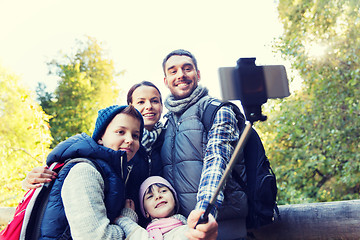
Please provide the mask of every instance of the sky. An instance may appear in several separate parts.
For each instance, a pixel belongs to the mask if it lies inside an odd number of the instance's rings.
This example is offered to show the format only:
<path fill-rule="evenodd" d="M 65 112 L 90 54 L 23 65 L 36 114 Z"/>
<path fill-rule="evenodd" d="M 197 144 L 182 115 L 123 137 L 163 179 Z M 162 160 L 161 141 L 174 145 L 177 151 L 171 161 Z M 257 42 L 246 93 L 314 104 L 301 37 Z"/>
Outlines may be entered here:
<path fill-rule="evenodd" d="M 274 57 L 271 47 L 273 39 L 282 33 L 282 27 L 277 17 L 276 1 L 272 0 L 183 0 L 179 1 L 165 0 L 86 0 L 0 0 L 0 65 L 20 77 L 24 84 L 35 90 L 38 82 L 43 82 L 48 86 L 48 90 L 53 90 L 56 86 L 57 81 L 56 77 L 48 75 L 48 68 L 46 62 L 58 58 L 60 52 L 69 52 L 76 47 L 76 39 L 82 39 L 86 36 L 93 37 L 98 40 L 114 62 L 116 71 L 125 71 L 124 75 L 120 77 L 119 84 L 125 92 L 134 84 L 144 80 L 151 81 L 157 85 L 165 98 L 169 93 L 164 84 L 164 78 L 161 65 L 164 57 L 173 50 L 181 48 L 188 50 L 194 54 L 198 61 L 198 65 L 201 75 L 200 84 L 209 88 L 210 95 L 221 98 L 221 93 L 218 74 L 218 67 L 234 66 L 239 57 L 256 57 L 258 65 L 282 64 L 280 59 Z"/>

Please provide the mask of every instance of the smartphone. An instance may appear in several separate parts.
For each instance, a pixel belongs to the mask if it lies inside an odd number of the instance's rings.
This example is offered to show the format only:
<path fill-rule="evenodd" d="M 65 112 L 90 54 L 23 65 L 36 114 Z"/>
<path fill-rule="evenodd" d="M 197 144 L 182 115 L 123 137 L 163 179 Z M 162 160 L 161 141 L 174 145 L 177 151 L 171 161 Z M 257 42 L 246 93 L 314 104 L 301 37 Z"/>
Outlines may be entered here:
<path fill-rule="evenodd" d="M 272 65 L 258 66 L 254 65 L 243 65 L 236 67 L 223 67 L 219 68 L 220 83 L 223 100 L 241 100 L 243 101 L 252 98 L 262 104 L 269 98 L 284 98 L 290 96 L 288 80 L 285 67 L 282 65 Z"/>

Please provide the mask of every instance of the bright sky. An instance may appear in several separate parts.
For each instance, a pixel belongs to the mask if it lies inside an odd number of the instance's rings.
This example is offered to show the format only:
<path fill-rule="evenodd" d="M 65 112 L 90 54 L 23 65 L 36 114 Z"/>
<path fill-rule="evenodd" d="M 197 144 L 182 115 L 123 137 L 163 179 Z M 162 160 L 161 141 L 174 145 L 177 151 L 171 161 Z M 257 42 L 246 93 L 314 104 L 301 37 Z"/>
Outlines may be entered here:
<path fill-rule="evenodd" d="M 208 87 L 212 96 L 221 97 L 218 75 L 218 67 L 234 66 L 239 57 L 257 57 L 257 64 L 280 64 L 272 56 L 270 45 L 273 38 L 281 34 L 282 28 L 277 18 L 276 3 L 272 0 L 225 0 L 221 1 L 207 0 L 183 0 L 179 1 L 165 0 L 104 0 L 100 1 L 90 0 L 36 0 L 32 1 L 24 0 L 0 0 L 0 64 L 19 76 L 30 88 L 35 89 L 37 82 L 45 82 L 51 91 L 56 85 L 55 77 L 49 77 L 46 62 L 57 57 L 60 50 L 66 52 L 75 47 L 75 39 L 79 39 L 87 35 L 95 38 L 104 45 L 114 62 L 117 71 L 126 70 L 120 84 L 125 91 L 132 85 L 143 80 L 153 81 L 160 89 L 165 97 L 170 92 L 164 87 L 161 63 L 165 55 L 174 49 L 183 48 L 192 52 L 198 60 L 199 68 L 201 72 L 201 84 Z"/>

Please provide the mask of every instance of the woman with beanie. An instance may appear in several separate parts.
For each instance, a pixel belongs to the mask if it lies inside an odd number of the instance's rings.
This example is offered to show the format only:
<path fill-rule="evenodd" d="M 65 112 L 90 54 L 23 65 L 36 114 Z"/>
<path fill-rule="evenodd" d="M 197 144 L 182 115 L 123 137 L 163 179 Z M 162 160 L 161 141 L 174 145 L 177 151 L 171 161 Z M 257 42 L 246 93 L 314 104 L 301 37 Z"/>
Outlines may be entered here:
<path fill-rule="evenodd" d="M 57 145 L 49 155 L 47 159 L 48 165 L 54 162 L 65 162 L 65 165 L 54 182 L 41 224 L 40 237 L 30 239 L 68 239 L 69 234 L 73 240 L 80 239 L 122 239 L 124 234 L 117 221 L 125 202 L 125 185 L 129 175 L 128 163 L 139 149 L 143 131 L 143 122 L 141 114 L 132 106 L 122 106 L 114 105 L 99 111 L 92 137 L 85 134 L 76 135 Z"/>
<path fill-rule="evenodd" d="M 141 211 L 144 217 L 148 218 L 151 222 L 147 225 L 146 230 L 137 224 L 137 215 L 134 210 L 134 206 L 131 200 L 127 199 L 125 207 L 122 212 L 122 216 L 118 221 L 125 233 L 126 239 L 153 239 L 157 240 L 184 239 L 188 239 L 184 234 L 188 229 L 186 219 L 183 215 L 177 214 L 179 205 L 176 193 L 174 189 L 168 181 L 161 177 L 157 176 L 153 176 L 146 179 L 140 187 L 139 196 Z"/>

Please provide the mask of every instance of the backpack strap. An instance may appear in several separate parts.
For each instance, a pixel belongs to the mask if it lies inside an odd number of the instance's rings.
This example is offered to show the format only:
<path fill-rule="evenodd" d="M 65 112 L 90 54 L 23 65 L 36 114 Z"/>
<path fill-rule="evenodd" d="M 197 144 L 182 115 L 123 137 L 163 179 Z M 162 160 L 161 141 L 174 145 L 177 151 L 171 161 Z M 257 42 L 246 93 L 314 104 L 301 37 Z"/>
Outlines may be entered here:
<path fill-rule="evenodd" d="M 202 117 L 202 122 L 206 131 L 209 132 L 213 123 L 215 116 L 218 110 L 224 103 L 216 99 L 215 99 L 209 103 L 206 107 L 204 111 L 204 113 Z"/>
<path fill-rule="evenodd" d="M 214 99 L 207 105 L 204 111 L 204 113 L 202 117 L 202 122 L 206 131 L 209 132 L 212 126 L 217 112 L 222 106 L 227 105 L 231 107 L 235 114 L 238 124 L 239 130 L 241 131 L 244 129 L 240 129 L 239 125 L 244 125 L 239 123 L 244 123 L 245 119 L 238 106 L 231 102 L 223 102 L 217 99 Z M 242 189 L 246 190 L 246 184 L 240 176 L 234 169 L 232 172 L 232 177 L 236 180 L 234 181 L 238 182 Z"/>
<path fill-rule="evenodd" d="M 213 124 L 217 111 L 223 106 L 227 105 L 231 107 L 234 112 L 236 117 L 238 121 L 238 126 L 240 125 L 239 123 L 245 121 L 245 119 L 241 111 L 237 105 L 231 102 L 226 102 L 228 101 L 223 102 L 217 99 L 214 99 L 207 105 L 204 111 L 204 113 L 202 117 L 202 122 L 204 126 L 206 131 L 209 132 Z"/>

